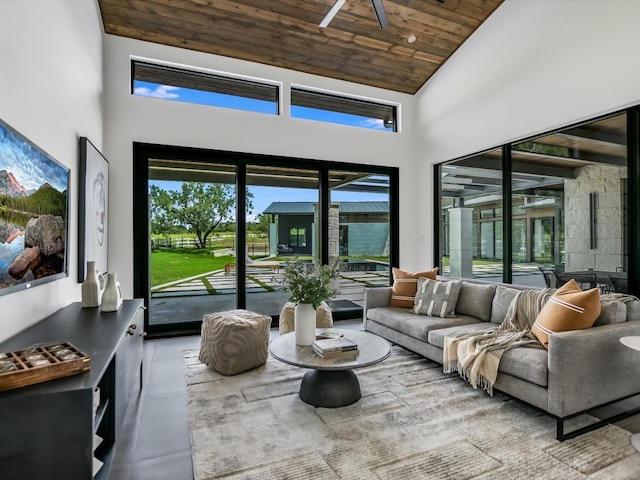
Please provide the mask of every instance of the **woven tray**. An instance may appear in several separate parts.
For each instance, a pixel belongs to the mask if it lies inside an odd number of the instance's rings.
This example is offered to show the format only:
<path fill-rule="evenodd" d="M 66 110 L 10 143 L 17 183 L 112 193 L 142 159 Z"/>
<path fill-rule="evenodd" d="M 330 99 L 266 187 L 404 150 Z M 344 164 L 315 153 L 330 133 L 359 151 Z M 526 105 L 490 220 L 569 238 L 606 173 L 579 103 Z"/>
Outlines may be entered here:
<path fill-rule="evenodd" d="M 90 357 L 69 342 L 58 343 L 38 346 L 14 352 L 0 353 L 0 391 L 8 390 L 85 372 L 90 371 Z"/>

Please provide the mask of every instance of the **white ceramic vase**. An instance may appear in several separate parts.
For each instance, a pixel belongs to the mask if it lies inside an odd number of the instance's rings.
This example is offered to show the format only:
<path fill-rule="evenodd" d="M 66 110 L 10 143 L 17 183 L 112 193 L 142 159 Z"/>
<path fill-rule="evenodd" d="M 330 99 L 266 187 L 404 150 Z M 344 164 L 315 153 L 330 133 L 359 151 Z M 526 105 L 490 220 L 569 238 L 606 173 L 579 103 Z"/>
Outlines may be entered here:
<path fill-rule="evenodd" d="M 86 268 L 86 277 L 82 285 L 82 308 L 89 308 L 100 306 L 103 292 L 105 288 L 105 280 L 103 275 L 102 275 L 96 270 L 94 261 L 87 261 Z"/>
<path fill-rule="evenodd" d="M 310 346 L 315 339 L 316 315 L 316 310 L 314 309 L 312 304 L 298 304 L 295 306 L 294 319 L 295 341 L 296 345 L 303 346 Z"/>
<path fill-rule="evenodd" d="M 117 273 L 108 273 L 108 280 L 102 298 L 102 312 L 108 312 L 117 311 L 121 306 L 123 301 L 121 289 L 119 282 L 117 280 Z"/>

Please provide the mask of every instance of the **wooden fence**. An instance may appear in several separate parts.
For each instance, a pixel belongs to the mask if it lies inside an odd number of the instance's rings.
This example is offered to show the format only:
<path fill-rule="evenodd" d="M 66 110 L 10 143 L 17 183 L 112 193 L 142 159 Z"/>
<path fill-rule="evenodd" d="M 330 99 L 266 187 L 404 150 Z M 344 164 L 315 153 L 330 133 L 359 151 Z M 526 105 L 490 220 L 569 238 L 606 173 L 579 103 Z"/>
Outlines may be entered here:
<path fill-rule="evenodd" d="M 197 248 L 198 243 L 196 238 L 189 237 L 177 237 L 173 238 L 151 238 L 151 248 L 154 249 L 191 248 Z M 247 248 L 249 256 L 268 255 L 269 253 L 269 247 L 267 243 L 247 243 Z M 208 238 L 206 243 L 207 248 L 216 249 L 234 249 L 234 239 L 230 237 L 228 242 L 221 241 L 216 238 Z"/>

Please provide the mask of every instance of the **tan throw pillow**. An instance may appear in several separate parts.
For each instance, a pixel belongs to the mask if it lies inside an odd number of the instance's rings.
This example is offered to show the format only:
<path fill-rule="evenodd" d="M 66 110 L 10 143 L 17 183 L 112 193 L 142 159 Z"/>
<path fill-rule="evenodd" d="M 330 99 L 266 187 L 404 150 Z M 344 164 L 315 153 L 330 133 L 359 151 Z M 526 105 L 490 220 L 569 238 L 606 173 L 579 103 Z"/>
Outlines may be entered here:
<path fill-rule="evenodd" d="M 596 288 L 585 291 L 581 290 L 580 286 L 572 279 L 557 290 L 541 310 L 532 327 L 531 331 L 548 350 L 549 336 L 554 333 L 573 330 L 590 328 L 599 316 L 601 312 L 601 307 L 599 290 Z"/>
<path fill-rule="evenodd" d="M 394 307 L 409 308 L 413 308 L 414 304 L 414 299 L 417 289 L 417 281 L 419 277 L 427 278 L 435 280 L 438 269 L 437 267 L 429 271 L 414 273 L 410 273 L 393 267 L 392 271 L 394 281 L 391 295 L 390 306 Z"/>

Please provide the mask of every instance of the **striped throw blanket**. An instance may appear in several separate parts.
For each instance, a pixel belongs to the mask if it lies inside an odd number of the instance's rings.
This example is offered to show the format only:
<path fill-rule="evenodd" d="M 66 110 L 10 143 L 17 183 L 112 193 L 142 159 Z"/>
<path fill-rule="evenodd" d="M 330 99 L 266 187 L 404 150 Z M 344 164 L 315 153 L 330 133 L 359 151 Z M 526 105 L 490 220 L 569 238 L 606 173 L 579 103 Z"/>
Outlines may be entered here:
<path fill-rule="evenodd" d="M 475 388 L 482 387 L 492 396 L 493 386 L 496 380 L 501 356 L 507 351 L 516 347 L 527 347 L 544 348 L 530 330 L 540 311 L 556 290 L 548 288 L 540 290 L 524 290 L 517 294 L 510 305 L 505 318 L 502 324 L 488 330 L 465 332 L 459 332 L 447 335 L 444 340 L 443 363 L 443 372 L 448 373 L 456 371 Z"/>

